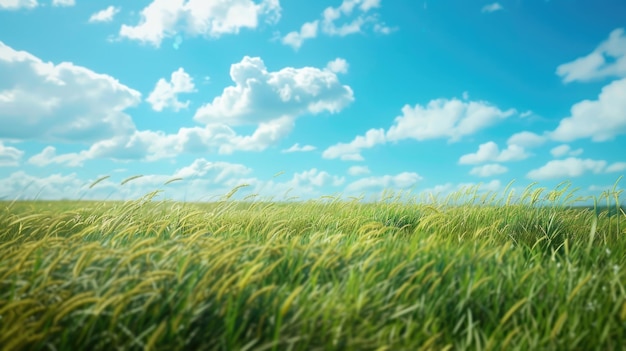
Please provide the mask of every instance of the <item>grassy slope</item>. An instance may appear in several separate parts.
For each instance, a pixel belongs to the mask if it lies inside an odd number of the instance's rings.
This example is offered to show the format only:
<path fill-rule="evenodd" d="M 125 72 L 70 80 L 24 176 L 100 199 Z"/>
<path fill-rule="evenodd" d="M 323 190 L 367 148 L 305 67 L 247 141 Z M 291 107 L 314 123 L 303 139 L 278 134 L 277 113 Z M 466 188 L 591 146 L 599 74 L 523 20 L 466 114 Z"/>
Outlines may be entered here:
<path fill-rule="evenodd" d="M 150 197 L 126 203 L 70 202 L 7 202 L 0 212 L 0 344 L 7 349 L 46 349 L 49 344 L 59 350 L 82 349 L 217 349 L 374 350 L 386 347 L 391 350 L 444 349 L 617 349 L 626 344 L 626 214 L 622 211 L 606 212 L 555 206 L 565 193 L 549 193 L 542 197 L 536 192 L 526 195 L 535 206 L 500 199 L 491 206 L 432 204 L 414 205 L 392 201 L 364 204 L 333 201 L 292 204 L 224 202 L 202 205 L 150 201 Z M 549 200 L 547 207 L 536 207 L 540 199 Z"/>

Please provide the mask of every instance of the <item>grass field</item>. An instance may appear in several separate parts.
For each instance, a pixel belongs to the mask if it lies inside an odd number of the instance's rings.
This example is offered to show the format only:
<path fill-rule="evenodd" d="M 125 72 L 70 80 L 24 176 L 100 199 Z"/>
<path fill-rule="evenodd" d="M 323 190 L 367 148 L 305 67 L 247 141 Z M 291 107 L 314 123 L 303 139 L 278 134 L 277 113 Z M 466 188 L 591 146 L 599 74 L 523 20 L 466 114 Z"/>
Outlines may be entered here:
<path fill-rule="evenodd" d="M 603 193 L 593 208 L 576 208 L 575 195 L 567 185 L 551 190 L 530 187 L 518 197 L 510 193 L 477 195 L 476 189 L 464 190 L 438 201 L 418 203 L 391 197 L 375 203 L 359 203 L 330 198 L 298 203 L 223 200 L 208 204 L 181 203 L 157 200 L 156 193 L 128 202 L 17 201 L 0 203 L 0 348 L 6 350 L 466 350 L 620 350 L 626 345 L 626 218 L 617 191 Z"/>

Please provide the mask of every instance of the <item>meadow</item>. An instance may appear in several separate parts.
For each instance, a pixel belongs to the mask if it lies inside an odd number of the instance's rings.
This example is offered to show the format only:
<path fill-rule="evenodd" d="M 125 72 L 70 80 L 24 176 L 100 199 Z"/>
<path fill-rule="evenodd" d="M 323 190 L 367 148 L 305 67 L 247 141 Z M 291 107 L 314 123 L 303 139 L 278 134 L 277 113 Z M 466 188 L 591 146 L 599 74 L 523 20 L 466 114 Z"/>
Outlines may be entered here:
<path fill-rule="evenodd" d="M 626 345 L 626 214 L 615 189 L 598 196 L 593 207 L 577 207 L 580 199 L 566 182 L 551 190 L 532 185 L 519 195 L 507 189 L 500 194 L 479 192 L 475 186 L 441 198 L 412 199 L 392 192 L 373 204 L 330 197 L 310 201 L 294 202 L 231 199 L 237 188 L 216 202 L 202 204 L 159 200 L 157 191 L 132 201 L 17 201 L 0 203 L 0 349 L 6 350 L 620 350 Z"/>

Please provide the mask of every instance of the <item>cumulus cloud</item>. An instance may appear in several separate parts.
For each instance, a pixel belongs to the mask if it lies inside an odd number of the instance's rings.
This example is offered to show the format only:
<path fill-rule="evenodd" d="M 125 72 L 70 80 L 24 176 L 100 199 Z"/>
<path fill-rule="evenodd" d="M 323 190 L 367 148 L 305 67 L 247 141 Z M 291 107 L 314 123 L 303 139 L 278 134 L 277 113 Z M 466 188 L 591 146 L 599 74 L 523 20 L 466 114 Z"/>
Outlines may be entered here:
<path fill-rule="evenodd" d="M 563 142 L 567 142 L 579 139 L 589 138 L 593 141 L 600 142 L 611 140 L 617 136 L 626 133 L 626 78 L 614 81 L 602 88 L 597 100 L 584 100 L 575 104 L 571 109 L 571 116 L 562 119 L 556 129 L 548 134 L 551 139 Z"/>
<path fill-rule="evenodd" d="M 484 6 L 481 10 L 481 12 L 485 13 L 490 13 L 498 11 L 503 10 L 503 8 L 501 4 L 497 2 L 490 4 Z"/>
<path fill-rule="evenodd" d="M 529 157 L 524 148 L 515 144 L 511 144 L 505 149 L 501 151 L 495 142 L 491 141 L 479 145 L 478 151 L 475 153 L 466 154 L 460 157 L 459 164 L 476 164 L 488 162 L 502 162 L 517 161 L 525 159 Z"/>
<path fill-rule="evenodd" d="M 215 1 L 197 0 L 154 0 L 141 11 L 141 20 L 136 26 L 122 25 L 119 33 L 122 37 L 147 43 L 159 48 L 163 38 L 172 37 L 182 32 L 191 36 L 202 36 L 216 38 L 226 34 L 238 34 L 242 28 L 251 29 L 257 28 L 260 20 L 264 18 L 267 23 L 276 23 L 280 18 L 281 8 L 278 0 L 263 0 L 256 2 L 248 0 Z"/>
<path fill-rule="evenodd" d="M 96 73 L 86 68 L 67 62 L 56 64 L 45 62 L 29 53 L 15 50 L 1 42 L 0 44 L 0 87 L 0 138 L 18 139 L 57 140 L 75 142 L 88 142 L 132 133 L 135 127 L 130 117 L 122 111 L 141 102 L 141 93 L 122 84 L 116 79 L 108 75 Z"/>
<path fill-rule="evenodd" d="M 304 114 L 318 114 L 324 112 L 337 113 L 354 100 L 353 92 L 351 88 L 340 83 L 336 74 L 328 70 L 311 67 L 296 68 L 287 67 L 275 72 L 269 72 L 261 58 L 245 56 L 241 62 L 231 65 L 230 75 L 235 85 L 225 88 L 221 96 L 214 98 L 212 102 L 201 106 L 196 112 L 194 119 L 199 122 L 206 123 L 225 123 L 229 125 L 246 125 L 274 121 L 281 118 L 293 119 Z"/>
<path fill-rule="evenodd" d="M 372 176 L 359 179 L 349 184 L 348 185 L 345 190 L 350 193 L 359 192 L 374 188 L 383 189 L 407 189 L 413 186 L 423 179 L 423 177 L 416 173 L 412 172 L 403 172 L 396 175 Z"/>
<path fill-rule="evenodd" d="M 581 176 L 586 173 L 591 172 L 595 174 L 599 174 L 605 171 L 607 162 L 603 160 L 583 159 L 572 157 L 561 160 L 554 160 L 550 161 L 540 168 L 532 170 L 527 173 L 527 177 L 532 180 L 565 179 L 572 178 Z"/>
<path fill-rule="evenodd" d="M 581 148 L 572 151 L 570 146 L 566 144 L 561 144 L 551 149 L 550 152 L 554 157 L 573 156 L 578 156 L 583 153 L 583 149 Z"/>
<path fill-rule="evenodd" d="M 305 23 L 301 26 L 300 31 L 294 31 L 290 32 L 284 36 L 281 40 L 283 44 L 291 46 L 294 50 L 298 50 L 302 46 L 303 42 L 307 39 L 315 38 L 317 36 L 319 21 L 315 19 L 315 21 Z"/>
<path fill-rule="evenodd" d="M 356 176 L 368 174 L 371 172 L 367 166 L 351 166 L 348 170 L 348 174 L 352 176 Z"/>
<path fill-rule="evenodd" d="M 34 8 L 38 6 L 38 1 L 36 0 L 0 0 L 0 9 L 15 10 L 22 8 L 26 8 L 29 9 Z"/>
<path fill-rule="evenodd" d="M 189 100 L 182 102 L 178 100 L 178 94 L 196 92 L 192 77 L 185 72 L 182 67 L 173 72 L 169 82 L 163 78 L 159 79 L 155 87 L 146 100 L 151 104 L 154 111 L 161 111 L 166 108 L 170 108 L 175 111 L 188 107 L 190 102 Z"/>
<path fill-rule="evenodd" d="M 564 83 L 569 83 L 575 81 L 585 82 L 608 77 L 626 77 L 626 35 L 623 28 L 618 28 L 611 32 L 608 39 L 603 42 L 587 56 L 581 57 L 575 60 L 561 65 L 557 67 L 556 74 L 562 77 Z"/>
<path fill-rule="evenodd" d="M 3 142 L 0 139 L 0 167 L 14 166 L 18 166 L 21 159 L 25 152 L 14 147 L 9 146 L 5 146 Z"/>
<path fill-rule="evenodd" d="M 394 123 L 386 132 L 382 129 L 371 129 L 363 136 L 358 136 L 350 143 L 339 143 L 326 149 L 323 154 L 323 158 L 360 161 L 364 159 L 360 153 L 362 149 L 370 148 L 376 145 L 408 139 L 413 139 L 419 141 L 441 138 L 447 138 L 449 142 L 455 142 L 466 136 L 471 135 L 508 117 L 516 112 L 512 109 L 503 111 L 484 102 L 468 102 L 455 99 L 450 100 L 444 99 L 431 100 L 426 106 L 416 105 L 412 107 L 406 104 L 402 109 L 402 115 L 395 118 Z"/>
<path fill-rule="evenodd" d="M 295 143 L 295 144 L 290 147 L 290 148 L 282 150 L 281 152 L 284 153 L 302 152 L 306 152 L 313 151 L 317 148 L 315 146 L 309 145 L 300 146 L 299 143 Z"/>
<path fill-rule="evenodd" d="M 480 166 L 474 167 L 470 172 L 471 175 L 475 175 L 481 177 L 490 177 L 496 175 L 502 174 L 508 172 L 508 168 L 498 164 L 488 164 Z"/>
<path fill-rule="evenodd" d="M 118 7 L 112 6 L 107 7 L 107 8 L 97 12 L 91 15 L 88 21 L 91 23 L 102 22 L 111 22 L 116 14 L 119 13 L 120 9 Z"/>
<path fill-rule="evenodd" d="M 503 111 L 496 107 L 484 102 L 467 102 L 456 99 L 438 99 L 430 101 L 426 106 L 417 105 L 413 107 L 406 105 L 402 108 L 403 116 L 396 117 L 394 125 L 387 131 L 387 140 L 394 141 L 405 139 L 414 139 L 419 141 L 440 138 L 447 138 L 452 142 L 459 141 L 462 137 L 474 134 L 478 131 L 493 125 L 515 113 L 514 109 Z"/>
<path fill-rule="evenodd" d="M 61 7 L 67 7 L 74 6 L 75 4 L 75 0 L 53 0 L 52 2 L 52 6 Z"/>

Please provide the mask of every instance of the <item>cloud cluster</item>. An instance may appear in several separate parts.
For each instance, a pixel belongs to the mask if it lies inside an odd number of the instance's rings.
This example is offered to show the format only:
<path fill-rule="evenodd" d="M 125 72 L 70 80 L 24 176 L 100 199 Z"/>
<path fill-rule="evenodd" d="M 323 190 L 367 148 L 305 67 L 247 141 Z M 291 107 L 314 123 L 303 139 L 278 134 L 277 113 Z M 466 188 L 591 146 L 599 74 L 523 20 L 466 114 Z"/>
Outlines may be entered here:
<path fill-rule="evenodd" d="M 366 25 L 371 25 L 374 32 L 385 34 L 391 33 L 394 29 L 381 22 L 378 15 L 374 10 L 380 7 L 380 0 L 343 0 L 340 6 L 336 7 L 327 7 L 322 13 L 320 19 L 303 23 L 299 31 L 291 31 L 280 39 L 283 44 L 291 46 L 294 50 L 298 50 L 302 45 L 305 40 L 315 38 L 320 32 L 329 36 L 345 36 L 357 33 L 361 33 Z M 348 18 L 349 21 L 339 24 L 343 18 Z"/>
<path fill-rule="evenodd" d="M 260 19 L 264 18 L 267 23 L 276 23 L 280 18 L 281 8 L 278 0 L 263 0 L 256 2 L 248 0 L 215 1 L 197 0 L 154 0 L 141 11 L 141 21 L 136 25 L 122 25 L 118 34 L 122 37 L 147 43 L 159 48 L 164 38 L 172 37 L 179 33 L 184 33 L 191 36 L 202 36 L 216 38 L 226 34 L 237 34 L 242 28 L 253 29 L 257 28 Z"/>

